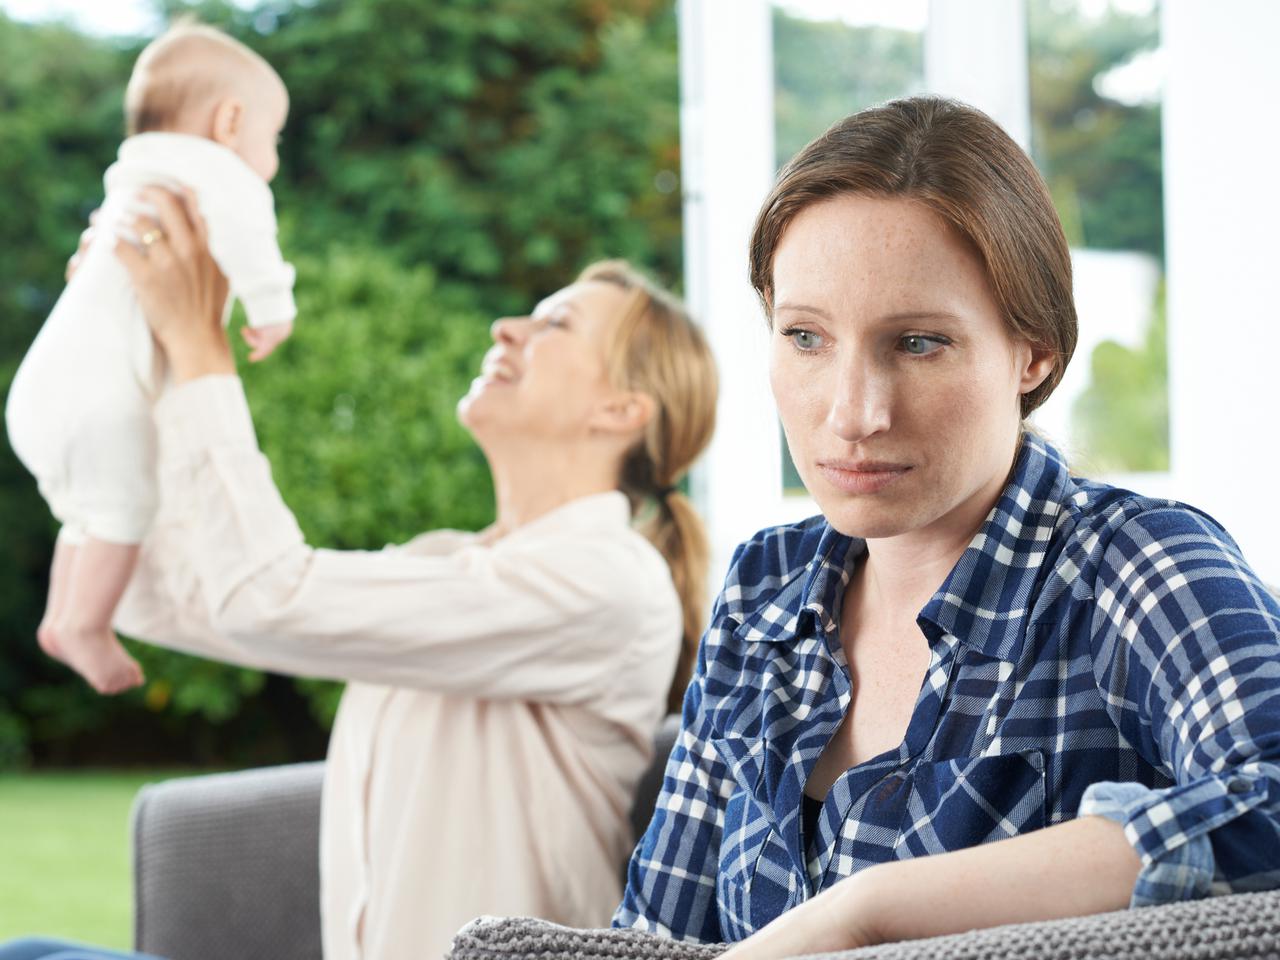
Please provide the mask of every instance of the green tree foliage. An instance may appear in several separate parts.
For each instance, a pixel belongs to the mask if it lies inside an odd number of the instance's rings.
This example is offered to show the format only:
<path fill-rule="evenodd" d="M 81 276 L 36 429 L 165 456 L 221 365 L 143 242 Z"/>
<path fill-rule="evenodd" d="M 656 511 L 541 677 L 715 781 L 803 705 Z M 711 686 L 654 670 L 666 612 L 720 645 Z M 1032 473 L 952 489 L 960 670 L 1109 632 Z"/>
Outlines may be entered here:
<path fill-rule="evenodd" d="M 1088 359 L 1090 366 L 1090 387 L 1077 398 L 1072 413 L 1078 442 L 1086 452 L 1090 472 L 1108 473 L 1169 471 L 1169 415 L 1165 303 L 1164 286 L 1161 282 L 1153 310 L 1152 321 L 1140 346 L 1134 349 L 1109 340 L 1099 344 Z"/>
<path fill-rule="evenodd" d="M 464 0 L 427 4 L 414 0 L 321 0 L 315 3 L 239 13 L 214 4 L 200 8 L 205 17 L 246 38 L 278 68 L 292 97 L 278 196 L 281 208 L 295 211 L 295 244 L 320 247 L 334 237 L 363 236 L 384 244 L 407 262 L 430 264 L 442 277 L 467 284 L 489 313 L 524 309 L 593 258 L 622 255 L 645 265 L 670 282 L 680 275 L 680 199 L 654 187 L 659 171 L 678 172 L 677 64 L 673 7 L 657 0 Z"/>
<path fill-rule="evenodd" d="M 1071 246 L 1099 249 L 1138 250 L 1163 258 L 1162 152 L 1159 102 L 1121 103 L 1102 94 L 1103 78 L 1159 45 L 1157 13 L 1131 14 L 1107 5 L 1095 16 L 1086 16 L 1076 0 L 1028 0 L 1033 154 L 1047 180 Z M 1075 363 L 1089 362 L 1092 380 L 1072 410 L 1072 434 L 1091 470 L 1105 473 L 1168 470 L 1168 408 L 1164 314 L 1161 294 L 1142 348 L 1134 350 L 1109 340 Z"/>
<path fill-rule="evenodd" d="M 250 12 L 218 3 L 168 5 L 171 14 L 190 10 L 246 41 L 273 62 L 291 90 L 291 110 L 275 189 L 285 255 L 297 265 L 300 316 L 294 337 L 266 363 L 242 368 L 261 441 L 282 491 L 312 543 L 338 548 L 375 548 L 441 525 L 477 529 L 492 515 L 492 493 L 482 456 L 455 421 L 454 406 L 474 374 L 494 315 L 528 309 L 594 257 L 627 256 L 670 282 L 680 273 L 680 201 L 669 185 L 679 168 L 674 12 L 668 0 L 455 0 L 321 0 L 309 3 L 266 2 Z M 134 644 L 150 680 L 141 691 L 106 700 L 39 655 L 31 638 L 42 609 L 53 526 L 29 478 L 4 444 L 0 449 L 0 524 L 10 547 L 0 559 L 0 764 L 84 758 L 256 762 L 316 753 L 337 698 L 333 683 L 275 678 Z M 0 289 L 6 321 L 0 328 L 0 392 L 61 289 L 63 264 L 88 213 L 101 200 L 101 175 L 119 143 L 122 88 L 140 44 L 118 45 L 62 29 L 13 23 L 0 15 L 0 161 L 11 203 L 0 216 Z"/>
<path fill-rule="evenodd" d="M 1074 0 L 1028 0 L 1030 86 L 1032 113 L 1032 154 L 1047 181 L 1072 247 L 1144 251 L 1159 257 L 1163 256 L 1163 226 L 1160 111 L 1158 103 L 1123 104 L 1100 93 L 1099 78 L 1159 44 L 1156 14 L 1128 14 L 1108 5 L 1098 17 L 1086 17 Z"/>
<path fill-rule="evenodd" d="M 875 26 L 854 27 L 839 21 L 820 21 L 792 16 L 777 7 L 773 12 L 775 72 L 775 153 L 779 167 L 833 123 L 854 112 L 884 101 L 920 92 L 923 88 L 923 35 L 918 32 Z"/>

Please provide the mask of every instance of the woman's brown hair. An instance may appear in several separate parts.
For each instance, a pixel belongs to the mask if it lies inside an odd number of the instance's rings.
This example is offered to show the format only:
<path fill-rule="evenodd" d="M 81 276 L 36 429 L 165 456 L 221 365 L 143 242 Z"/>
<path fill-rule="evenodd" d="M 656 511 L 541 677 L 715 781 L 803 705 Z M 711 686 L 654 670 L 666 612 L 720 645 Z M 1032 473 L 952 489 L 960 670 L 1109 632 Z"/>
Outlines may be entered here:
<path fill-rule="evenodd" d="M 1054 369 L 1042 384 L 1021 398 L 1023 418 L 1042 403 L 1059 383 L 1077 342 L 1077 326 L 1069 249 L 1046 185 L 1027 154 L 985 113 L 957 102 L 935 97 L 914 97 L 890 102 L 846 117 L 800 151 L 782 170 L 756 218 L 750 245 L 750 279 L 766 310 L 771 313 L 774 256 L 786 228 L 803 209 L 843 193 L 906 199 L 925 205 L 968 240 L 982 258 L 993 294 L 1011 333 L 1057 355 Z"/>
<path fill-rule="evenodd" d="M 655 401 L 655 410 L 642 439 L 629 453 L 623 465 L 620 488 L 630 501 L 640 529 L 666 559 L 682 606 L 683 637 L 675 675 L 668 697 L 668 711 L 678 712 L 705 623 L 709 545 L 704 525 L 690 500 L 675 486 L 706 447 L 714 431 L 718 385 L 715 362 L 708 343 L 681 303 L 623 261 L 602 261 L 585 268 L 578 282 L 603 282 L 623 288 L 630 295 L 608 358 L 611 381 L 620 388 L 645 393 Z"/>

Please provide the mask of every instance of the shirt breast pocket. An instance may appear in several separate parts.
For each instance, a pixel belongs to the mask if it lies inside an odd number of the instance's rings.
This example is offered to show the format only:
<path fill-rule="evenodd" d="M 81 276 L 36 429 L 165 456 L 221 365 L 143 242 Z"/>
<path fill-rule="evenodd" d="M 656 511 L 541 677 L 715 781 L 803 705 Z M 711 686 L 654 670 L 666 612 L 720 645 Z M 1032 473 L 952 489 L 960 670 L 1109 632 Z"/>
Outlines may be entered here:
<path fill-rule="evenodd" d="M 911 782 L 895 846 L 895 855 L 900 859 L 959 850 L 1026 833 L 1046 826 L 1045 755 L 1040 751 L 1025 751 L 1004 755 L 962 758 L 917 764 L 911 773 Z"/>

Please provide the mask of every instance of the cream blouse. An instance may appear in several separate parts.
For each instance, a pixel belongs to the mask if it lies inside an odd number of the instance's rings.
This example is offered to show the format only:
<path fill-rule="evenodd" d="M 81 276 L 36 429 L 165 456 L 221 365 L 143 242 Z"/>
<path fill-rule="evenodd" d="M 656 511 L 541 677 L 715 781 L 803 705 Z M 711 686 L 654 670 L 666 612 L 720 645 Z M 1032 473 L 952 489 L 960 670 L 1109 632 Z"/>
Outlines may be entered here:
<path fill-rule="evenodd" d="M 576 926 L 606 925 L 620 898 L 620 869 L 633 843 L 628 816 L 632 793 L 649 757 L 677 656 L 681 627 L 679 602 L 664 560 L 632 527 L 626 498 L 616 491 L 578 499 L 486 546 L 473 534 L 440 530 L 379 551 L 334 551 L 309 547 L 271 480 L 269 464 L 259 450 L 239 378 L 204 377 L 171 390 L 158 404 L 160 508 L 115 621 L 121 632 L 168 648 L 283 673 L 348 680 L 328 750 L 321 823 L 321 907 L 326 960 L 414 960 L 442 955 L 457 928 L 479 914 L 533 915 Z"/>

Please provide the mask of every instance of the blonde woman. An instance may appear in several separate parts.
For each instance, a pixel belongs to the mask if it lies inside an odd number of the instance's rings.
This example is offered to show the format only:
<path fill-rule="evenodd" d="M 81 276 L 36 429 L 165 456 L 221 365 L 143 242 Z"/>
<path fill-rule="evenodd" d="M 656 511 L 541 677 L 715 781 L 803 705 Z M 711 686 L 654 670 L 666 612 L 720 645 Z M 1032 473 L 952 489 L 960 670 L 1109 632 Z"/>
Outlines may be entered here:
<path fill-rule="evenodd" d="M 620 870 L 632 845 L 628 806 L 671 691 L 682 692 L 702 621 L 707 548 L 700 520 L 675 485 L 707 444 L 715 423 L 716 373 L 707 343 L 678 303 L 619 262 L 597 264 L 523 316 L 495 321 L 492 346 L 457 412 L 488 458 L 497 497 L 496 523 L 481 534 L 440 530 L 374 553 L 309 547 L 270 478 L 219 317 L 227 287 L 208 254 L 204 225 L 190 201 L 155 191 L 159 221 L 137 224 L 164 236 L 144 250 L 119 246 L 174 381 L 157 408 L 162 505 L 116 625 L 131 636 L 225 661 L 348 682 L 331 738 L 322 805 L 322 922 L 326 960 L 393 960 L 442 955 L 458 927 L 479 914 L 533 914 L 581 926 L 605 925 L 621 893 Z"/>

